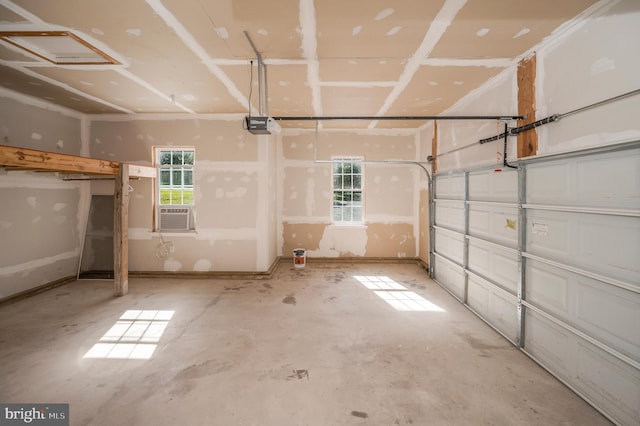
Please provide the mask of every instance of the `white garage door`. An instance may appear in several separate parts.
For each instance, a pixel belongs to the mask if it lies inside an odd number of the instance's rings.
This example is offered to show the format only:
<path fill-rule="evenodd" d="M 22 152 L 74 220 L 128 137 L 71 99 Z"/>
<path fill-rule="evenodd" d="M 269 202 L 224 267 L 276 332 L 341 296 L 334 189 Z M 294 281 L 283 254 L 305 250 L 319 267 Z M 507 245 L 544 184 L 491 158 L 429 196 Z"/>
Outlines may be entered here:
<path fill-rule="evenodd" d="M 621 424 L 640 424 L 640 148 L 636 145 L 615 151 L 577 155 L 522 164 L 519 170 L 484 170 L 436 175 L 435 180 L 435 251 L 434 276 L 438 282 L 499 332 L 546 368 L 614 421 Z"/>

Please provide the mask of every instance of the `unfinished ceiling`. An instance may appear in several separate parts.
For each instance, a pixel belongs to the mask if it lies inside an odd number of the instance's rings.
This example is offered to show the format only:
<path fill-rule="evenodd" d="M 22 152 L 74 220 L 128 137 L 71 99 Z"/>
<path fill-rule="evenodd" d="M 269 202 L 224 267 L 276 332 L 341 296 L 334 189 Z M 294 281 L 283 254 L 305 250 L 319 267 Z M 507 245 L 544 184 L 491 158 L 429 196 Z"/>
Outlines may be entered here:
<path fill-rule="evenodd" d="M 247 114 L 250 101 L 255 114 L 258 103 L 257 66 L 253 66 L 253 90 L 250 90 L 251 66 L 256 57 L 243 33 L 247 31 L 267 64 L 268 74 L 269 115 L 276 116 L 438 115 L 522 57 L 560 27 L 610 0 L 432 0 L 320 0 L 155 0 L 137 1 L 59 0 L 52 2 L 37 0 L 0 0 L 0 34 L 21 31 L 55 32 L 68 31 L 120 63 L 112 64 L 87 64 L 57 65 L 4 41 L 0 41 L 0 86 L 89 114 L 120 113 Z M 419 127 L 424 121 L 354 121 L 346 123 L 325 122 L 324 127 Z M 287 127 L 309 126 L 310 122 L 280 122 Z"/>

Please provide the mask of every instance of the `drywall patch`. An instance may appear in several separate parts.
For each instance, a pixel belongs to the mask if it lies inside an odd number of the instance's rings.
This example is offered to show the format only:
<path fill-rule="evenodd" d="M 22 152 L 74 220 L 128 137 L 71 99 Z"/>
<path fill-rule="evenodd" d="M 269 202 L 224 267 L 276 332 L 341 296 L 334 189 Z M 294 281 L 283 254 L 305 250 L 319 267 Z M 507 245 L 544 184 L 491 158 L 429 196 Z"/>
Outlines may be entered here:
<path fill-rule="evenodd" d="M 615 70 L 616 68 L 614 61 L 608 57 L 604 57 L 599 59 L 592 63 L 591 68 L 590 67 L 592 77 L 605 72 Z"/>
<path fill-rule="evenodd" d="M 26 198 L 26 201 L 29 206 L 34 209 L 37 208 L 38 204 L 39 204 L 37 198 L 34 196 L 30 196 Z"/>
<path fill-rule="evenodd" d="M 478 30 L 476 34 L 479 37 L 483 37 L 487 35 L 490 31 L 488 28 L 483 28 L 479 30 Z"/>
<path fill-rule="evenodd" d="M 530 31 L 530 29 L 526 27 L 523 27 L 520 31 L 513 36 L 513 39 L 516 39 L 525 35 L 529 33 Z"/>
<path fill-rule="evenodd" d="M 212 263 L 210 260 L 206 259 L 200 259 L 194 264 L 193 271 L 202 272 L 210 271 L 212 268 Z"/>
<path fill-rule="evenodd" d="M 342 257 L 365 256 L 367 241 L 367 231 L 366 227 L 360 226 L 325 226 L 323 233 L 318 245 L 318 249 L 310 251 L 310 254 L 322 257 Z"/>
<path fill-rule="evenodd" d="M 362 30 L 362 26 L 360 24 L 352 29 L 352 35 L 354 36 L 359 34 Z"/>
<path fill-rule="evenodd" d="M 214 29 L 216 33 L 221 39 L 226 40 L 229 38 L 229 34 L 227 29 L 224 27 L 219 27 Z"/>
<path fill-rule="evenodd" d="M 38 133 L 35 133 L 35 132 L 31 134 L 31 138 L 34 140 L 42 140 L 42 135 Z"/>
<path fill-rule="evenodd" d="M 395 12 L 393 8 L 387 8 L 378 13 L 374 19 L 377 21 L 383 20 Z"/>
<path fill-rule="evenodd" d="M 402 28 L 402 26 L 394 26 L 393 28 L 388 31 L 386 35 L 389 36 L 391 36 L 397 34 Z"/>
<path fill-rule="evenodd" d="M 65 203 L 55 203 L 53 207 L 53 210 L 57 212 L 62 210 L 68 205 Z"/>
<path fill-rule="evenodd" d="M 310 251 L 319 250 L 320 241 L 324 233 L 324 229 L 328 226 L 325 224 L 297 223 L 283 222 L 282 232 L 283 240 L 283 253 L 286 255 L 290 254 L 297 247 L 302 247 Z"/>
<path fill-rule="evenodd" d="M 104 35 L 105 33 L 101 29 L 97 28 L 92 28 L 92 32 L 95 34 L 100 35 Z"/>
<path fill-rule="evenodd" d="M 170 258 L 164 261 L 164 271 L 175 272 L 181 270 L 182 266 L 181 262 L 173 258 Z"/>
<path fill-rule="evenodd" d="M 367 229 L 366 257 L 416 257 L 415 247 L 416 247 L 413 224 L 404 223 L 396 224 L 369 223 Z"/>
<path fill-rule="evenodd" d="M 127 28 L 126 33 L 131 36 L 138 37 L 142 34 L 142 30 L 138 29 L 128 29 Z"/>

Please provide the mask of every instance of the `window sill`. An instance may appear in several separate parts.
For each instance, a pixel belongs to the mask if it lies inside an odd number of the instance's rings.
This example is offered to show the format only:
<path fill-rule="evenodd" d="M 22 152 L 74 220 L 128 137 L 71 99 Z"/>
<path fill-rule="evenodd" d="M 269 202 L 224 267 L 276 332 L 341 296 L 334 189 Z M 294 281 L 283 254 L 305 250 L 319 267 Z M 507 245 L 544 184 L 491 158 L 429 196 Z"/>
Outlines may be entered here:
<path fill-rule="evenodd" d="M 328 225 L 331 227 L 340 228 L 365 229 L 367 228 L 367 223 L 332 223 Z"/>
<path fill-rule="evenodd" d="M 194 230 L 179 231 L 175 230 L 156 230 L 149 233 L 153 236 L 158 236 L 162 235 L 163 237 L 166 236 L 196 236 L 198 231 Z"/>

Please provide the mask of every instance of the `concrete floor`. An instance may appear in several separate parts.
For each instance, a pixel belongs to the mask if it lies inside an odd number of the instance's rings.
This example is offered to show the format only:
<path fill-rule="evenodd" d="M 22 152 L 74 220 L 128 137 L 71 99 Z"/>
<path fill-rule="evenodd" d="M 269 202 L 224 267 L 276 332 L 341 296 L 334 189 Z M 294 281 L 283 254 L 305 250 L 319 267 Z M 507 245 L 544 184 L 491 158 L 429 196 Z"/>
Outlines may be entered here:
<path fill-rule="evenodd" d="M 308 264 L 305 269 L 295 269 L 288 263 L 282 263 L 270 281 L 130 279 L 130 294 L 121 298 L 112 297 L 112 284 L 107 281 L 78 281 L 17 302 L 0 305 L 0 402 L 70 403 L 71 425 L 341 425 L 346 424 L 413 425 L 605 425 L 609 421 L 502 338 L 428 278 L 420 266 L 409 264 Z M 150 359 L 105 359 L 84 357 L 125 312 L 134 310 L 175 312 L 156 343 L 149 332 L 137 344 L 158 344 Z M 398 311 L 353 276 L 387 277 L 425 299 L 419 303 L 427 311 Z M 399 296 L 397 290 L 383 295 Z"/>

